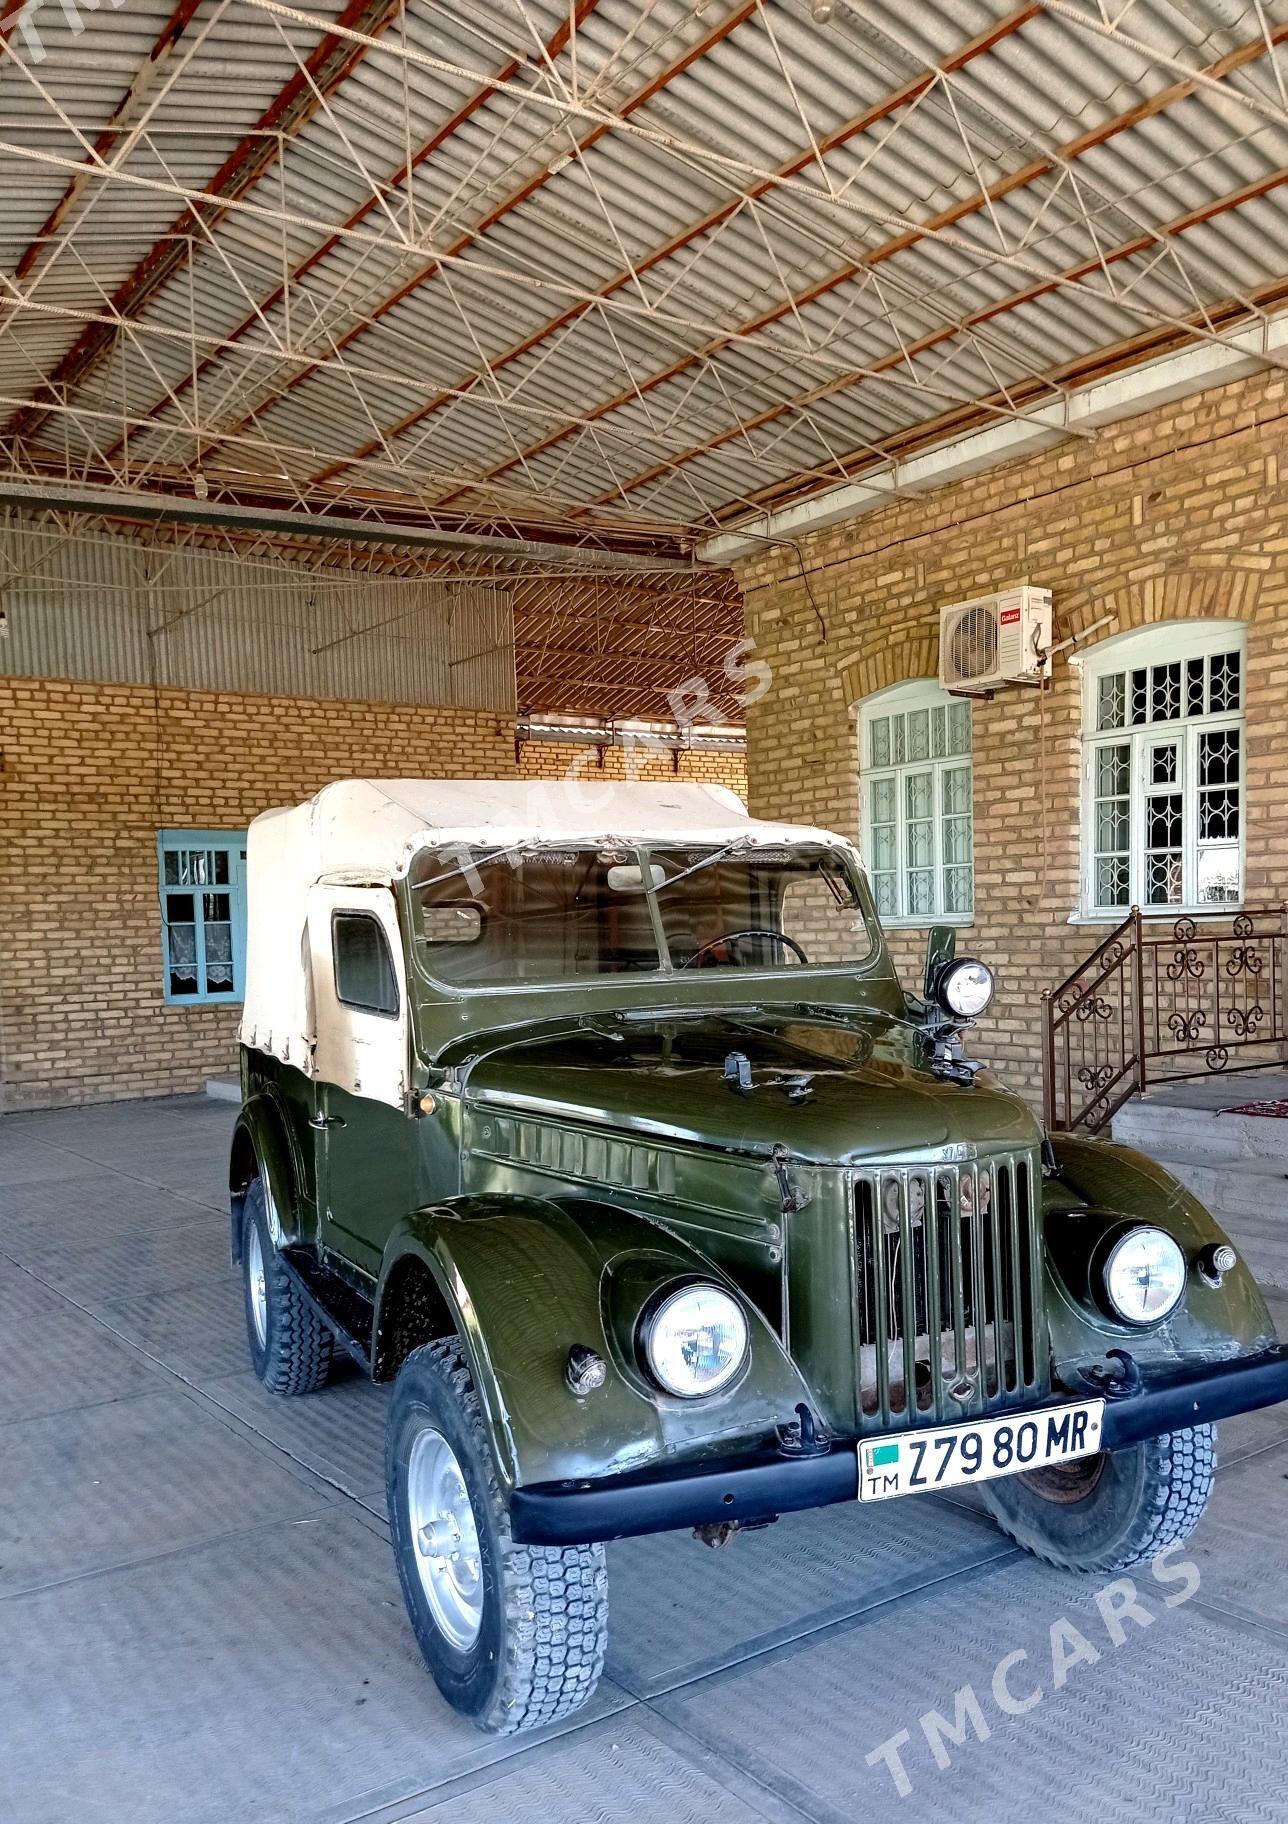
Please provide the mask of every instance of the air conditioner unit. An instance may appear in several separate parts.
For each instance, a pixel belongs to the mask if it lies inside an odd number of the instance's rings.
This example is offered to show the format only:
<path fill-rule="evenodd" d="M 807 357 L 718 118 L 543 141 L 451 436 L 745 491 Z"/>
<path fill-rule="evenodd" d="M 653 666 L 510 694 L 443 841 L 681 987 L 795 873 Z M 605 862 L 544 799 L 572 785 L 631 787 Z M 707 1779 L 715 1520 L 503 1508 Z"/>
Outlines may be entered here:
<path fill-rule="evenodd" d="M 1039 684 L 1048 672 L 1052 634 L 1050 590 L 1019 585 L 996 594 L 944 607 L 940 619 L 940 683 L 947 691 L 963 694 L 986 693 L 1010 684 Z"/>

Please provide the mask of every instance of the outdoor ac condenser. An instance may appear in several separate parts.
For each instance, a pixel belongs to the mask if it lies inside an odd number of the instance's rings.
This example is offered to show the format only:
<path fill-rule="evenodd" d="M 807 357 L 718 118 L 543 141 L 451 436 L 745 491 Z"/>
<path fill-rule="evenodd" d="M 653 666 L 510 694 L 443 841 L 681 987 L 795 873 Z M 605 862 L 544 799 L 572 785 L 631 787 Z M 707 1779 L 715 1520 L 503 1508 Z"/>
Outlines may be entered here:
<path fill-rule="evenodd" d="M 940 684 L 948 691 L 963 694 L 990 692 L 1009 684 L 1038 684 L 1047 674 L 1051 641 L 1051 592 L 1044 588 L 1019 586 L 996 594 L 943 607 L 940 620 Z"/>

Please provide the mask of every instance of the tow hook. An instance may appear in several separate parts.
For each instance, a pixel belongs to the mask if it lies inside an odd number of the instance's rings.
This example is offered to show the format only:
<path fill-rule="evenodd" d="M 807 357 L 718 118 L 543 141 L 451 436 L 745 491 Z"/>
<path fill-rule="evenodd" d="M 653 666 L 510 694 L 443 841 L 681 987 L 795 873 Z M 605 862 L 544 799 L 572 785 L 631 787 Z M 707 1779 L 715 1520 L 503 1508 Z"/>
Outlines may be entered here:
<path fill-rule="evenodd" d="M 797 1419 L 795 1424 L 782 1425 L 778 1427 L 778 1450 L 781 1455 L 795 1458 L 825 1456 L 830 1447 L 828 1442 L 819 1435 L 813 1414 L 806 1403 L 800 1401 L 795 1408 Z"/>
<path fill-rule="evenodd" d="M 1110 1348 L 1105 1355 L 1105 1363 L 1118 1366 L 1093 1365 L 1081 1371 L 1080 1378 L 1098 1395 L 1110 1400 L 1124 1398 L 1139 1392 L 1142 1385 L 1140 1369 L 1130 1353 L 1120 1348 Z"/>
<path fill-rule="evenodd" d="M 773 1515 L 744 1521 L 739 1520 L 703 1523 L 693 1529 L 693 1539 L 713 1549 L 720 1549 L 728 1545 L 737 1534 L 744 1531 L 760 1529 L 777 1523 L 779 1516 Z"/>

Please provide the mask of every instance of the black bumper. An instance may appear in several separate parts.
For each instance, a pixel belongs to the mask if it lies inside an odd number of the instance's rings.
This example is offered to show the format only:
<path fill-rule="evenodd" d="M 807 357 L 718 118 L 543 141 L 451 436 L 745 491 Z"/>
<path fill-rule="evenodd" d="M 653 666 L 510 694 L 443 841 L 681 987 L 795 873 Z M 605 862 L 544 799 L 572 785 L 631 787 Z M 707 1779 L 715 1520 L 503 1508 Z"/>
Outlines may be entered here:
<path fill-rule="evenodd" d="M 1288 1344 L 1278 1344 L 1260 1355 L 1239 1357 L 1173 1378 L 1149 1377 L 1138 1392 L 1107 1401 L 1101 1437 L 1108 1449 L 1117 1449 L 1153 1436 L 1221 1419 L 1288 1400 Z"/>
<path fill-rule="evenodd" d="M 535 1484 L 514 1489 L 510 1503 L 510 1526 L 516 1543 L 557 1546 L 586 1543 L 735 1520 L 745 1522 L 858 1498 L 856 1443 L 838 1443 L 817 1456 L 789 1456 L 772 1451 L 588 1481 Z M 1224 1362 L 1174 1380 L 1150 1379 L 1137 1391 L 1106 1402 L 1102 1439 L 1106 1449 L 1118 1449 L 1157 1435 L 1288 1400 L 1288 1345 L 1278 1345 L 1261 1355 Z"/>

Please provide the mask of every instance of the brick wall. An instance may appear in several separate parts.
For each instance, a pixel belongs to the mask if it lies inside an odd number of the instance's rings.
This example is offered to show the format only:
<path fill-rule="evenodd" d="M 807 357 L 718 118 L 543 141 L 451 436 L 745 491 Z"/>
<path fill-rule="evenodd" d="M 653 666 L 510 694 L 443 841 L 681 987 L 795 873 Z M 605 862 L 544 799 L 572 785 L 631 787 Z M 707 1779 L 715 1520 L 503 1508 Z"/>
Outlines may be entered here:
<path fill-rule="evenodd" d="M 515 777 L 514 725 L 494 712 L 193 692 L 126 685 L 0 678 L 0 1109 L 80 1103 L 199 1089 L 207 1076 L 233 1069 L 239 1007 L 170 1006 L 163 999 L 155 833 L 162 827 L 239 830 L 268 806 L 299 802 L 330 780 L 344 776 Z M 736 755 L 689 755 L 683 760 L 681 777 L 718 777 L 746 790 Z M 559 776 L 578 750 L 528 744 L 523 757 L 524 776 Z M 623 756 L 609 749 L 606 765 L 612 773 Z M 669 775 L 669 757 L 655 757 Z"/>
<path fill-rule="evenodd" d="M 643 748 L 607 747 L 601 750 L 557 742 L 533 741 L 522 745 L 520 761 L 520 777 L 538 779 L 559 779 L 575 768 L 574 777 L 585 779 L 591 786 L 597 778 L 665 781 L 675 778 L 695 782 L 718 783 L 733 789 L 745 802 L 747 791 L 746 759 L 742 753 L 695 750 L 681 752 L 678 772 L 669 753 Z"/>
<path fill-rule="evenodd" d="M 773 673 L 772 688 L 748 713 L 750 807 L 755 814 L 813 820 L 857 835 L 857 750 L 854 705 L 888 684 L 937 674 L 939 607 L 1023 582 L 1052 589 L 1057 641 L 1112 616 L 1084 645 L 1156 621 L 1225 617 L 1248 622 L 1247 902 L 1265 904 L 1288 895 L 1288 479 L 1282 471 L 1288 381 L 1271 373 L 1222 388 L 929 494 L 821 531 L 793 548 L 781 547 L 739 565 L 749 636 Z M 1079 678 L 1066 653 L 1056 659 L 1048 691 L 1004 690 L 974 709 L 975 922 L 962 942 L 997 967 L 1000 992 L 980 1049 L 1029 1094 L 1040 1087 L 1039 996 L 1087 954 L 1104 933 L 1068 922 L 1078 903 Z M 918 979 L 925 934 L 900 931 L 891 940 L 906 983 Z"/>
<path fill-rule="evenodd" d="M 119 685 L 0 679 L 0 833 L 0 1049 L 3 1053 L 0 1107 L 77 1103 L 200 1088 L 206 1077 L 232 1068 L 239 1008 L 168 1006 L 163 999 L 155 832 L 163 826 L 239 830 L 261 809 L 306 798 L 330 779 L 346 775 L 513 775 L 514 753 L 510 720 L 491 713 L 194 693 Z"/>

